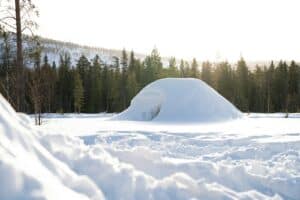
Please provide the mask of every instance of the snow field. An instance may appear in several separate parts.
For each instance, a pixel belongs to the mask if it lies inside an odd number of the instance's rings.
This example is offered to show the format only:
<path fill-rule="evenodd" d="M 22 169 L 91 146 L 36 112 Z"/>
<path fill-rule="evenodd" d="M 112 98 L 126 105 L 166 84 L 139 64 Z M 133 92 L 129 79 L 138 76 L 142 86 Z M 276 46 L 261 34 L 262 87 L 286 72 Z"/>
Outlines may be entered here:
<path fill-rule="evenodd" d="M 187 199 L 193 197 L 200 199 L 220 199 L 224 198 L 235 199 L 298 199 L 299 195 L 300 159 L 300 130 L 298 118 L 244 118 L 226 123 L 193 125 L 182 124 L 178 126 L 154 122 L 105 121 L 101 118 L 87 118 L 73 118 L 45 119 L 45 125 L 39 128 L 47 130 L 51 133 L 60 132 L 66 135 L 47 135 L 42 143 L 59 159 L 67 162 L 70 167 L 80 174 L 88 174 L 101 188 L 108 199 L 117 199 L 121 197 L 115 192 L 113 197 L 107 184 L 107 180 L 101 178 L 99 174 L 92 172 L 100 169 L 107 174 L 114 174 L 114 178 L 119 181 L 118 187 L 126 185 L 126 190 L 130 192 L 130 198 L 137 198 L 133 182 L 130 174 L 134 171 L 157 181 L 174 180 L 174 176 L 178 179 L 187 181 L 189 183 L 195 183 L 196 191 L 202 191 L 194 193 L 189 192 L 190 196 L 179 196 L 178 199 Z M 118 167 L 119 173 L 105 172 L 102 161 L 111 159 L 103 157 L 103 152 L 115 161 L 116 165 L 122 168 L 126 166 L 131 168 L 132 172 L 125 169 L 126 173 Z M 80 145 L 70 144 L 71 145 L 62 144 L 58 147 L 59 141 L 69 141 L 69 139 L 53 139 L 59 137 L 75 139 L 70 131 L 74 124 L 81 129 L 72 134 L 78 135 L 80 131 L 83 135 L 76 139 Z M 79 149 L 69 155 L 64 152 L 72 152 L 79 146 L 89 149 L 89 160 L 93 160 L 92 164 L 87 164 L 89 169 L 82 169 L 83 163 L 91 163 Z M 147 193 L 160 199 L 154 191 L 146 190 Z M 127 181 L 119 179 L 122 173 Z M 49 147 L 52 142 L 55 149 Z M 127 189 L 130 184 L 133 188 Z M 164 199 L 168 199 L 166 193 Z"/>

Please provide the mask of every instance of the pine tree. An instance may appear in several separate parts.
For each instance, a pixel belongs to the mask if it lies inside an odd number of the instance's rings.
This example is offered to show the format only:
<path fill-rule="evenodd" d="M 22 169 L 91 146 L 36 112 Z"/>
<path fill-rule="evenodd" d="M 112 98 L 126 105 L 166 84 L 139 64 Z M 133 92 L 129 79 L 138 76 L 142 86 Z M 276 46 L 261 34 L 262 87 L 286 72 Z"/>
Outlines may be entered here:
<path fill-rule="evenodd" d="M 58 96 L 58 100 L 59 112 L 70 112 L 72 111 L 73 101 L 73 79 L 72 74 L 70 69 L 71 67 L 71 59 L 69 54 L 65 54 L 62 56 L 61 54 L 60 58 L 60 62 L 58 70 Z"/>
<path fill-rule="evenodd" d="M 81 79 L 83 83 L 84 97 L 84 104 L 82 108 L 83 111 L 86 112 L 92 112 L 94 108 L 94 103 L 95 99 L 92 92 L 92 84 L 93 80 L 92 79 L 93 73 L 91 68 L 91 64 L 85 55 L 81 55 L 76 65 L 76 70 L 77 68 L 79 75 L 80 73 L 80 79 Z"/>
<path fill-rule="evenodd" d="M 58 98 L 57 100 L 58 94 L 58 89 L 57 91 L 58 85 L 58 75 L 57 71 L 56 62 L 54 61 L 53 60 L 51 68 L 52 72 L 53 87 L 52 90 L 53 94 L 52 92 L 51 108 L 51 112 L 57 112 L 58 106 Z"/>
<path fill-rule="evenodd" d="M 227 99 L 233 103 L 234 103 L 235 92 L 234 91 L 235 86 L 234 81 L 234 74 L 232 69 L 229 63 L 227 62 L 222 62 L 218 64 L 215 71 L 215 77 L 216 87 L 217 91 Z"/>
<path fill-rule="evenodd" d="M 299 105 L 298 101 L 300 80 L 299 79 L 300 76 L 299 71 L 299 66 L 294 62 L 296 61 L 292 61 L 289 68 L 288 73 L 288 103 L 287 101 L 288 106 L 288 110 L 291 112 L 296 112 L 298 109 L 298 105 Z"/>
<path fill-rule="evenodd" d="M 121 78 L 120 93 L 121 97 L 121 101 L 122 109 L 125 109 L 129 103 L 128 92 L 127 88 L 128 80 L 128 61 L 127 54 L 125 49 L 124 48 L 122 52 L 121 63 L 122 69 Z"/>
<path fill-rule="evenodd" d="M 129 100 L 133 100 L 131 99 L 137 94 L 138 90 L 138 84 L 136 80 L 135 73 L 130 73 L 128 77 L 128 82 L 127 86 L 128 96 Z"/>
<path fill-rule="evenodd" d="M 276 95 L 276 99 L 274 96 L 274 101 L 275 111 L 279 112 L 283 112 L 287 111 L 287 107 L 288 87 L 288 71 L 286 62 L 280 61 L 278 65 L 275 69 L 274 83 L 275 91 L 274 95 Z"/>
<path fill-rule="evenodd" d="M 185 76 L 183 77 L 190 77 L 191 71 L 190 63 L 187 61 L 185 61 L 184 64 L 184 69 L 185 73 L 184 74 Z"/>
<path fill-rule="evenodd" d="M 74 72 L 74 87 L 73 91 L 74 99 L 74 111 L 78 113 L 82 112 L 81 111 L 81 108 L 83 104 L 84 92 L 81 78 L 80 77 L 79 73 L 76 69 Z"/>
<path fill-rule="evenodd" d="M 130 56 L 128 71 L 127 86 L 127 88 L 126 89 L 128 93 L 128 101 L 129 99 L 128 105 L 133 97 L 136 95 L 139 89 L 139 82 L 141 79 L 141 65 L 139 60 L 135 58 L 134 53 L 132 50 Z"/>
<path fill-rule="evenodd" d="M 128 68 L 129 73 L 135 72 L 136 70 L 136 62 L 135 58 L 134 53 L 132 50 L 130 53 L 130 56 Z"/>
<path fill-rule="evenodd" d="M 123 107 L 123 103 L 121 93 L 122 95 L 122 91 L 126 90 L 126 86 L 122 86 L 122 78 L 125 78 L 121 75 L 123 75 L 120 70 L 119 62 L 119 58 L 117 57 L 115 57 L 114 67 L 113 65 L 114 70 L 112 74 L 113 77 L 112 78 L 111 88 L 112 100 L 112 111 L 114 112 L 118 112 L 122 111 Z"/>
<path fill-rule="evenodd" d="M 193 58 L 191 66 L 191 72 L 190 76 L 194 78 L 198 78 L 199 76 L 199 72 L 197 60 L 194 58 Z"/>
<path fill-rule="evenodd" d="M 213 86 L 212 77 L 212 69 L 211 64 L 208 60 L 207 62 L 203 62 L 202 65 L 201 79 L 211 86 Z"/>
<path fill-rule="evenodd" d="M 276 98 L 274 82 L 275 75 L 275 66 L 273 61 L 272 61 L 267 71 L 266 77 L 267 87 L 267 112 L 273 112 L 275 111 L 275 107 L 274 103 Z"/>
<path fill-rule="evenodd" d="M 249 72 L 247 85 L 248 85 L 249 94 L 247 98 L 249 103 L 249 110 L 253 111 L 254 112 L 264 112 L 265 110 L 265 103 L 266 95 L 265 86 L 265 82 L 264 71 L 258 66 L 257 65 L 253 73 Z"/>
<path fill-rule="evenodd" d="M 141 88 L 142 76 L 142 64 L 140 60 L 141 59 L 136 59 L 135 62 L 135 70 L 134 75 L 135 73 L 136 80 L 138 84 L 138 87 Z"/>
<path fill-rule="evenodd" d="M 160 55 L 159 54 L 157 49 L 155 48 L 154 48 L 151 53 L 151 55 L 146 57 L 143 64 L 143 79 L 142 77 L 143 82 L 142 85 L 144 86 L 151 82 L 160 78 L 162 74 L 162 70 L 163 68 Z"/>
<path fill-rule="evenodd" d="M 184 61 L 185 60 L 181 59 L 179 69 L 180 67 L 180 77 L 183 77 L 181 78 L 185 77 L 185 68 Z"/>
<path fill-rule="evenodd" d="M 105 112 L 109 112 L 112 110 L 111 105 L 113 101 L 113 97 L 112 90 L 113 89 L 112 84 L 112 70 L 109 69 L 107 65 L 104 65 L 102 75 L 102 95 L 104 110 Z"/>
<path fill-rule="evenodd" d="M 43 93 L 43 100 L 44 104 L 42 109 L 43 111 L 44 112 L 49 112 L 53 111 L 52 105 L 54 104 L 55 92 L 56 82 L 56 69 L 52 69 L 52 68 L 48 62 L 48 58 L 46 54 L 43 59 L 43 64 L 41 67 L 41 77 L 43 81 L 42 89 Z"/>
<path fill-rule="evenodd" d="M 88 60 L 85 56 L 86 55 L 81 55 L 76 65 L 78 71 L 80 75 L 81 80 L 84 80 L 85 79 L 86 71 L 87 71 L 89 66 L 90 66 L 90 62 Z"/>
<path fill-rule="evenodd" d="M 246 63 L 242 57 L 238 62 L 237 64 L 236 77 L 237 78 L 236 83 L 236 90 L 237 88 L 236 95 L 236 103 L 238 107 L 239 108 L 243 111 L 249 111 L 249 101 L 248 103 L 249 97 L 249 84 L 248 86 L 249 80 L 249 71 L 247 66 Z"/>
<path fill-rule="evenodd" d="M 169 64 L 166 77 L 178 77 L 180 76 L 176 65 L 176 59 L 175 57 L 171 57 L 169 60 Z"/>

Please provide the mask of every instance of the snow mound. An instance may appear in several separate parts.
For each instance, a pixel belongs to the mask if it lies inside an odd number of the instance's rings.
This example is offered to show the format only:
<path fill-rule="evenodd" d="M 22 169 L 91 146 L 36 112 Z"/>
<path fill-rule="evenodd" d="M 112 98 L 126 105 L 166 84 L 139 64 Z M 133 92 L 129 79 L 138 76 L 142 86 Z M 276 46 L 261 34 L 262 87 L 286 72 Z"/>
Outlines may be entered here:
<path fill-rule="evenodd" d="M 176 122 L 211 122 L 229 120 L 238 118 L 242 116 L 240 111 L 227 100 L 212 88 L 202 81 L 198 79 L 188 78 L 166 78 L 155 81 L 148 85 L 143 89 L 132 99 L 130 107 L 112 119 L 116 120 L 149 121 Z"/>
<path fill-rule="evenodd" d="M 104 199 L 102 192 L 92 180 L 85 176 L 81 176 L 77 174 L 64 163 L 55 158 L 49 151 L 42 146 L 39 140 L 40 133 L 33 129 L 30 124 L 28 117 L 24 114 L 17 114 L 4 98 L 0 95 L 0 187 L 0 199 L 76 199 L 80 200 L 87 199 L 92 199 L 96 200 Z"/>

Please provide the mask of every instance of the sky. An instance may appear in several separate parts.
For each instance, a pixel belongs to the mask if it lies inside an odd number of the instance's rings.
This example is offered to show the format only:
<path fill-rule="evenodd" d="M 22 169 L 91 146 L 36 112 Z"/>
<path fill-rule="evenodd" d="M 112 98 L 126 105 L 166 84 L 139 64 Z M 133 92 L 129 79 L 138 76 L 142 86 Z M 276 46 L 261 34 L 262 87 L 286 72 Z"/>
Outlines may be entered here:
<path fill-rule="evenodd" d="M 242 56 L 247 60 L 255 61 L 276 60 L 282 59 L 287 60 L 300 60 L 300 11 L 300 1 L 294 0 L 50 0 L 34 0 L 40 12 L 38 20 L 39 25 L 38 34 L 45 37 L 82 44 L 107 48 L 133 50 L 140 53 L 149 54 L 155 46 L 162 56 L 174 56 L 181 58 L 190 59 L 194 57 L 200 60 L 226 60 L 233 61 Z"/>

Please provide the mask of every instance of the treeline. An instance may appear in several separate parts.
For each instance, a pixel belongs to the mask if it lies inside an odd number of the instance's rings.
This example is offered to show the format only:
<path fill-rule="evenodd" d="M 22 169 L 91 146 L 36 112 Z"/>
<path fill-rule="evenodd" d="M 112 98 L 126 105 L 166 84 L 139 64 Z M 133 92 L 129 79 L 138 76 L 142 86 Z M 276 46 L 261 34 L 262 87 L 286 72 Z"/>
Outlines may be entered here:
<path fill-rule="evenodd" d="M 191 77 L 201 79 L 211 86 L 240 109 L 245 112 L 300 112 L 300 67 L 293 61 L 289 63 L 282 61 L 275 65 L 272 61 L 269 66 L 258 66 L 254 69 L 249 69 L 245 61 L 241 58 L 236 65 L 231 65 L 227 62 L 214 63 L 206 62 L 199 64 L 194 58 L 192 62 L 181 60 L 178 64 L 176 58 L 170 58 L 168 66 L 163 66 L 159 52 L 155 49 L 144 60 L 136 59 L 133 51 L 129 53 L 123 50 L 121 58 L 114 57 L 114 64 L 107 65 L 102 62 L 99 56 L 95 56 L 92 60 L 88 60 L 83 54 L 73 67 L 69 54 L 61 55 L 58 67 L 55 62 L 49 64 L 47 56 L 41 57 L 41 50 L 37 50 L 30 55 L 34 63 L 34 68 L 25 68 L 24 88 L 26 105 L 23 112 L 32 113 L 55 112 L 84 112 L 88 113 L 107 112 L 120 112 L 129 106 L 131 100 L 144 86 L 157 79 L 168 77 Z M 0 67 L 0 91 L 13 106 L 17 104 L 15 84 L 16 71 L 13 59 L 9 59 L 10 55 L 7 48 L 2 48 Z"/>

